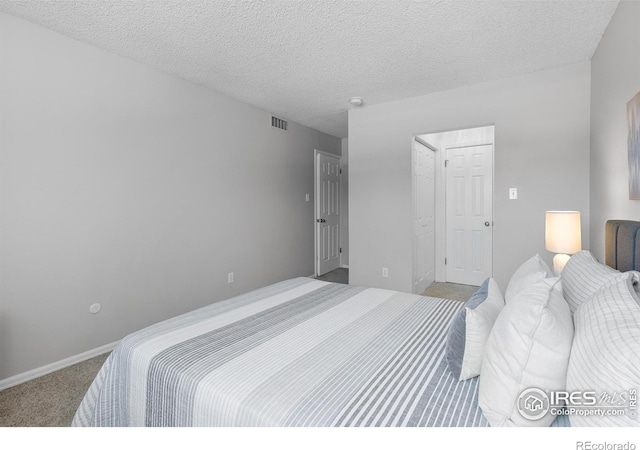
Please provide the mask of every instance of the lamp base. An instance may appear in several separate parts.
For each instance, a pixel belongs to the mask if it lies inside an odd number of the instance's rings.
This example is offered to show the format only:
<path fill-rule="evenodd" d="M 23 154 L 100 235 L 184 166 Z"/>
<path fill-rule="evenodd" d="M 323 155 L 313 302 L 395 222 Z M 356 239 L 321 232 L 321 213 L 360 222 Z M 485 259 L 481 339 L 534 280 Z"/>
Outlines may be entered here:
<path fill-rule="evenodd" d="M 556 254 L 553 259 L 553 269 L 556 276 L 560 276 L 561 273 L 570 257 L 570 255 L 564 254 Z"/>

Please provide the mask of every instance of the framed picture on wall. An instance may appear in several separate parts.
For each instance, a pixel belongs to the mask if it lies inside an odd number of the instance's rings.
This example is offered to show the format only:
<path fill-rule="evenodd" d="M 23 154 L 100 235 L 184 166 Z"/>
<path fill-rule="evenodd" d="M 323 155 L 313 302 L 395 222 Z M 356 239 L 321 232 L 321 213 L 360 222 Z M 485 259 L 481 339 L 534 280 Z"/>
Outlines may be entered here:
<path fill-rule="evenodd" d="M 628 153 L 629 175 L 629 200 L 640 200 L 640 91 L 627 103 L 627 114 L 629 130 L 628 139 Z"/>

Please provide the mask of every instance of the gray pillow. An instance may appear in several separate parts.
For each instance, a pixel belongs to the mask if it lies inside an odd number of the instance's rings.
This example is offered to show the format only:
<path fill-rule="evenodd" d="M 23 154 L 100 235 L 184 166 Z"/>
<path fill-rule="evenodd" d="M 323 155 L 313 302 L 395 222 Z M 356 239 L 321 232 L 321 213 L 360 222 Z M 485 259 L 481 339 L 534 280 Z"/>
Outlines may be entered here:
<path fill-rule="evenodd" d="M 455 315 L 450 325 L 447 337 L 446 352 L 448 366 L 451 372 L 457 380 L 460 380 L 465 351 L 466 339 L 466 315 L 467 309 L 475 309 L 487 299 L 488 295 L 488 290 L 489 278 L 487 278 L 461 309 Z"/>

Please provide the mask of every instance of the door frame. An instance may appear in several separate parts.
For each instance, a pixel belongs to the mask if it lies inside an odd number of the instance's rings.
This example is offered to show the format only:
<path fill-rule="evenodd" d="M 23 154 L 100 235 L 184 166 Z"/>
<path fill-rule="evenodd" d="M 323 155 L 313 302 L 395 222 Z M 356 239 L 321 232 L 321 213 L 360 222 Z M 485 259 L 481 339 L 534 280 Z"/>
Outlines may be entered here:
<path fill-rule="evenodd" d="M 318 219 L 320 202 L 319 201 L 320 190 L 319 187 L 319 156 L 323 155 L 337 159 L 341 168 L 342 156 L 320 150 L 314 149 L 314 193 L 313 216 L 314 238 L 314 276 L 318 277 L 320 264 L 319 257 L 319 226 L 317 221 Z M 338 212 L 339 233 L 338 234 L 340 249 L 342 246 L 342 228 L 341 224 L 342 216 L 342 211 L 340 206 Z M 340 169 L 340 174 L 338 188 L 338 196 L 339 202 L 341 197 L 342 183 L 342 169 Z"/>

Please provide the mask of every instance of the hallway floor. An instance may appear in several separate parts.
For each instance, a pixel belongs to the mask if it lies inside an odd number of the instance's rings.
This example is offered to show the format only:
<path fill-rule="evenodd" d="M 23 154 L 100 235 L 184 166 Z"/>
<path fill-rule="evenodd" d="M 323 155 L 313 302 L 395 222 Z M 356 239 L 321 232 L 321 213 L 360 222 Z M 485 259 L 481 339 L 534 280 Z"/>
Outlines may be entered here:
<path fill-rule="evenodd" d="M 451 299 L 464 302 L 468 300 L 478 288 L 478 286 L 465 285 L 461 284 L 450 283 L 434 282 L 426 289 L 422 295 L 426 296 Z M 320 280 L 337 283 L 349 284 L 349 269 L 345 268 L 339 268 L 316 278 Z"/>

